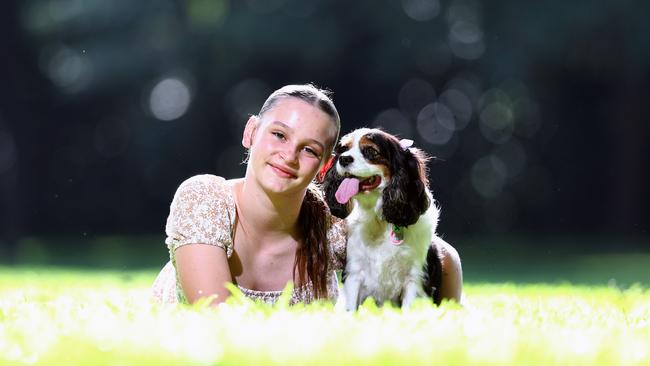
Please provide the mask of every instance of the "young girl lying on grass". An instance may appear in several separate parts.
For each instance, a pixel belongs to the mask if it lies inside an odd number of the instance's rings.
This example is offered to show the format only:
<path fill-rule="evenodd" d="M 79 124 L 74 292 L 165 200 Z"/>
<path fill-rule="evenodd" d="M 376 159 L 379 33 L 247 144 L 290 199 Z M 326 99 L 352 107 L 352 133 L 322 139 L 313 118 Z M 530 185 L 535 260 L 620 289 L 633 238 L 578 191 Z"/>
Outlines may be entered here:
<path fill-rule="evenodd" d="M 248 297 L 271 303 L 276 301 L 288 282 L 293 280 L 294 286 L 291 303 L 308 303 L 316 299 L 337 299 L 338 293 L 335 271 L 344 269 L 345 263 L 346 231 L 344 222 L 330 215 L 317 187 L 311 182 L 329 158 L 339 136 L 340 120 L 337 110 L 327 93 L 310 85 L 289 85 L 272 92 L 258 114 L 248 119 L 241 144 L 248 150 L 247 168 L 244 178 L 227 180 L 213 175 L 198 175 L 190 178 L 180 185 L 171 204 L 166 230 L 170 261 L 161 271 L 153 286 L 154 298 L 163 303 L 194 302 L 203 297 L 213 296 L 212 304 L 222 303 L 230 294 L 225 283 L 234 283 Z M 438 246 L 443 276 L 438 279 L 441 297 L 460 301 L 462 289 L 462 274 L 459 256 L 453 247 L 439 239 L 431 245 Z"/>

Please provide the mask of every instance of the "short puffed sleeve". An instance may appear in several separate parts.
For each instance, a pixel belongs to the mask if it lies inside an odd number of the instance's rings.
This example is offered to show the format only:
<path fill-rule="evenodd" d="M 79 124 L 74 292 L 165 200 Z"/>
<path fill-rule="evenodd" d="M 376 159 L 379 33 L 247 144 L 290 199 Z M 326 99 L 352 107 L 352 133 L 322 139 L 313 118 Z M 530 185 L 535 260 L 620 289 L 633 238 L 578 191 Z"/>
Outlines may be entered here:
<path fill-rule="evenodd" d="M 189 244 L 207 244 L 217 246 L 225 250 L 228 257 L 232 255 L 232 226 L 235 216 L 235 203 L 230 186 L 224 178 L 211 175 L 198 175 L 188 179 L 181 184 L 174 195 L 166 225 L 166 242 L 173 260 L 174 252 L 178 247 Z"/>
<path fill-rule="evenodd" d="M 340 219 L 334 216 L 331 216 L 331 224 L 327 234 L 328 241 L 330 245 L 331 252 L 330 253 L 330 264 L 333 270 L 343 270 L 345 266 L 346 260 L 347 232 L 347 228 L 345 220 Z"/>

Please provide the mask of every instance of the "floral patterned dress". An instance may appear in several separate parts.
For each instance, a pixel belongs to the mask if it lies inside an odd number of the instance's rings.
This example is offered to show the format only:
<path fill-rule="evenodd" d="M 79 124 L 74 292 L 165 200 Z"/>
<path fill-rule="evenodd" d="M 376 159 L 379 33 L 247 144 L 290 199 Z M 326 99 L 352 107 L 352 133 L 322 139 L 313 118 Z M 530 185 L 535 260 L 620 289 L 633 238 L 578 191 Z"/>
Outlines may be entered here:
<path fill-rule="evenodd" d="M 175 268 L 176 264 L 174 253 L 177 248 L 184 245 L 214 245 L 224 250 L 228 258 L 232 257 L 234 232 L 237 216 L 232 182 L 213 175 L 198 175 L 188 179 L 180 185 L 171 204 L 166 226 L 166 244 L 169 250 L 170 260 L 163 268 L 157 277 L 152 287 L 153 296 L 156 301 L 169 304 L 186 303 Z M 330 215 L 332 224 L 327 235 L 330 251 L 330 257 L 327 292 L 330 299 L 335 300 L 339 294 L 335 271 L 343 269 L 345 262 L 346 235 L 344 222 Z M 309 303 L 315 299 L 312 285 L 310 283 L 294 288 L 290 303 Z M 282 291 L 258 291 L 237 286 L 247 297 L 269 303 L 276 302 Z"/>

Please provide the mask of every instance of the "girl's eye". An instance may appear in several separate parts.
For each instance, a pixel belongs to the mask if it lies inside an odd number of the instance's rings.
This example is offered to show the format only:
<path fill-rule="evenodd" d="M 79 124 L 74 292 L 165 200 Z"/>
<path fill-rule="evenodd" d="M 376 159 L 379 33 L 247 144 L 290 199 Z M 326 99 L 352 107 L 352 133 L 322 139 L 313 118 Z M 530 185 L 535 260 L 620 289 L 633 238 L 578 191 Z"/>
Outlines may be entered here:
<path fill-rule="evenodd" d="M 315 157 L 319 157 L 319 155 L 317 151 L 309 147 L 305 147 L 305 151 L 309 154 Z"/>
<path fill-rule="evenodd" d="M 275 131 L 271 133 L 279 139 L 285 139 L 285 135 L 284 134 L 280 132 Z"/>

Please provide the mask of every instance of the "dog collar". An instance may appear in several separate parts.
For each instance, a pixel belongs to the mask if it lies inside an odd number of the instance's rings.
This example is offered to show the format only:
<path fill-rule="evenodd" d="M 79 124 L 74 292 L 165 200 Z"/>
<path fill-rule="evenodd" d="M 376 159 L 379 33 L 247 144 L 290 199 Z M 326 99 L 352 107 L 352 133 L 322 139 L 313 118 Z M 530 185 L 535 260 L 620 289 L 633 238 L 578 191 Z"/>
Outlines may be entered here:
<path fill-rule="evenodd" d="M 391 232 L 390 237 L 391 243 L 397 246 L 401 245 L 403 242 L 404 234 L 403 229 L 404 231 L 404 227 L 396 225 L 393 225 L 393 228 Z"/>

